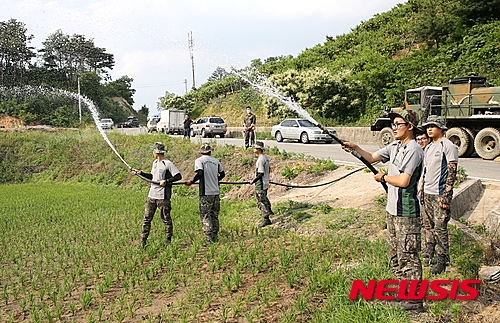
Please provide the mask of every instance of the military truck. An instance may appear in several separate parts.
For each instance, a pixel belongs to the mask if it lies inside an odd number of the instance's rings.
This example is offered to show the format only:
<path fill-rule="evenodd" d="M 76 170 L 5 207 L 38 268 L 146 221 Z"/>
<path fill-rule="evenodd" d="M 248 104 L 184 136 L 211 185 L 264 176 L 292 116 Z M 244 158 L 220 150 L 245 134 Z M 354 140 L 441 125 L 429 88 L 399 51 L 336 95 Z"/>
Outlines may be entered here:
<path fill-rule="evenodd" d="M 377 143 L 382 147 L 393 141 L 394 137 L 389 118 L 389 113 L 405 109 L 415 111 L 419 117 L 418 126 L 424 124 L 429 115 L 438 115 L 444 117 L 447 127 L 446 136 L 458 147 L 459 157 L 466 157 L 475 153 L 484 159 L 493 159 L 500 155 L 500 87 L 492 87 L 486 84 L 486 77 L 471 75 L 451 79 L 447 85 L 441 87 L 433 86 L 425 86 L 405 91 L 404 106 L 397 108 L 386 107 L 371 126 L 371 130 L 377 133 Z"/>

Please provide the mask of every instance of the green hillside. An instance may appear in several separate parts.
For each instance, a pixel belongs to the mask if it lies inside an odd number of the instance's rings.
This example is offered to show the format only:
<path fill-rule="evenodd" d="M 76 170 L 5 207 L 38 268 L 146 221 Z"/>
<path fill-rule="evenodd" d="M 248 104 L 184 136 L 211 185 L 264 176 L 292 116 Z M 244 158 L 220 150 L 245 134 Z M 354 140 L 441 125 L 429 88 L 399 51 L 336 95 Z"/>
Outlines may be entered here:
<path fill-rule="evenodd" d="M 240 125 L 245 105 L 251 105 L 258 114 L 259 120 L 271 124 L 291 114 L 280 102 L 261 95 L 240 74 L 253 78 L 260 74 L 273 83 L 283 95 L 292 99 L 323 124 L 368 126 L 384 106 L 396 107 L 402 104 L 404 90 L 425 85 L 441 85 L 450 79 L 472 73 L 485 76 L 491 85 L 500 85 L 500 57 L 499 53 L 500 25 L 500 0 L 410 0 L 353 27 L 350 33 L 326 37 L 325 42 L 306 49 L 296 57 L 277 55 L 263 59 L 254 59 L 244 68 L 235 73 L 217 67 L 206 83 L 182 96 L 167 92 L 158 102 L 160 109 L 185 109 L 195 118 L 202 115 L 215 114 L 225 117 L 230 125 Z M 132 105 L 135 91 L 131 86 L 133 78 L 127 76 L 105 83 L 114 65 L 114 55 L 94 45 L 92 40 L 66 35 L 59 31 L 50 36 L 37 51 L 29 46 L 27 29 L 24 23 L 12 19 L 0 25 L 0 67 L 3 72 L 0 87 L 26 86 L 47 87 L 76 92 L 79 78 L 82 93 L 97 105 L 102 115 L 120 121 L 127 117 L 122 108 L 109 98 L 120 97 Z M 0 90 L 0 116 L 7 115 L 21 119 L 26 124 L 47 124 L 59 127 L 78 126 L 79 121 L 74 102 L 61 98 L 55 100 L 42 97 L 25 98 L 6 96 Z M 82 58 L 79 66 L 58 66 L 53 61 L 54 57 L 65 57 L 69 63 L 75 55 Z M 76 48 L 55 46 L 61 42 L 76 42 L 82 46 Z M 38 51 L 44 53 L 38 66 L 30 63 Z M 138 113 L 143 118 L 148 115 L 149 109 L 144 105 Z M 85 108 L 83 119 L 86 124 L 93 122 Z M 95 49 L 89 54 L 80 50 L 88 47 Z M 97 62 L 101 68 L 92 68 Z M 7 42 L 12 36 L 15 41 Z"/>
<path fill-rule="evenodd" d="M 442 85 L 452 78 L 473 73 L 485 76 L 491 85 L 500 85 L 499 55 L 500 21 L 499 1 L 485 1 L 411 0 L 359 24 L 349 33 L 333 37 L 328 36 L 324 43 L 305 50 L 297 57 L 285 56 L 270 57 L 264 60 L 256 59 L 245 70 L 253 68 L 264 74 L 285 94 L 307 109 L 314 117 L 338 125 L 368 125 L 384 106 L 398 106 L 402 104 L 404 90 L 425 85 Z M 211 80 L 195 91 L 188 93 L 185 97 L 196 98 L 196 110 L 201 111 L 212 106 L 220 98 L 234 95 L 234 89 L 248 88 L 248 84 L 231 74 L 222 75 L 217 69 Z M 284 116 L 288 113 L 277 103 L 264 97 L 259 106 L 267 111 L 268 116 Z M 226 106 L 240 110 L 245 105 L 235 102 Z"/>

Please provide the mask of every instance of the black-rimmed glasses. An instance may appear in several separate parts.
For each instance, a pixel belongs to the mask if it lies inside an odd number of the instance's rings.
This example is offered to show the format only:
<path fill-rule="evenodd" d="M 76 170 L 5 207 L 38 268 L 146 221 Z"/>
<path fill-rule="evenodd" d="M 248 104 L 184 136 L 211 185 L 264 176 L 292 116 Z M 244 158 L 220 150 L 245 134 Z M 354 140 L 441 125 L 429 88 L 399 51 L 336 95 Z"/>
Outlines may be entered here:
<path fill-rule="evenodd" d="M 396 129 L 400 127 L 398 126 L 404 125 L 408 125 L 408 123 L 403 122 L 399 123 L 395 122 L 396 123 L 392 123 L 391 125 L 393 129 Z"/>

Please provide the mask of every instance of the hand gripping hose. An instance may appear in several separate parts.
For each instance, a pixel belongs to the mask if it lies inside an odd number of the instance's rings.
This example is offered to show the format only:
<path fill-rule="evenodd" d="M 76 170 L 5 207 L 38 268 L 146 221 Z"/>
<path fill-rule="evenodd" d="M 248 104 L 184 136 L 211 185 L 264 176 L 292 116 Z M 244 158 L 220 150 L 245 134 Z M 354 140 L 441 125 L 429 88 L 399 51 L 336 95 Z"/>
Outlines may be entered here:
<path fill-rule="evenodd" d="M 378 173 L 377 169 L 355 150 L 350 148 L 350 152 L 353 156 L 357 158 L 364 164 L 369 168 L 372 173 L 376 174 Z M 340 139 L 328 131 L 326 128 L 319 124 L 315 125 L 324 131 L 324 133 L 328 134 L 336 141 L 341 145 L 345 147 L 344 141 Z M 388 189 L 388 188 L 386 183 L 381 183 L 387 193 Z"/>

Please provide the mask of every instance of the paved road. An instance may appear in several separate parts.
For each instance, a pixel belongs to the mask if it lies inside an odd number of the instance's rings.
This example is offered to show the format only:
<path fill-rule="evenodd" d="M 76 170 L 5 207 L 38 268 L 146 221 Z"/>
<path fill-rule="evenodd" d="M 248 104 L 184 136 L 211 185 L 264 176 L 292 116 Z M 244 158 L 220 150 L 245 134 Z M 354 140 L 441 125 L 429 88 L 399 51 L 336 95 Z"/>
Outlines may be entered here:
<path fill-rule="evenodd" d="M 280 150 L 284 150 L 290 152 L 301 153 L 319 158 L 325 159 L 329 158 L 335 162 L 341 164 L 362 164 L 358 159 L 341 149 L 340 144 L 326 144 L 322 143 L 314 144 L 304 144 L 293 142 L 283 142 L 279 143 L 274 140 L 264 140 L 266 147 L 273 147 L 277 146 Z M 469 177 L 492 180 L 496 180 L 500 181 L 500 162 L 483 160 L 478 157 L 459 158 L 459 165 L 465 169 Z M 202 138 L 202 142 L 216 141 L 218 145 L 227 145 L 244 146 L 244 141 L 240 138 Z M 117 130 L 131 134 L 146 133 L 145 129 L 132 128 L 130 129 L 121 129 Z M 374 152 L 378 150 L 378 146 L 362 146 L 366 151 Z M 193 142 L 198 142 L 199 138 L 195 137 L 190 139 Z M 382 168 L 385 165 L 381 164 Z"/>
<path fill-rule="evenodd" d="M 319 158 L 325 159 L 329 158 L 335 162 L 341 164 L 357 164 L 362 165 L 362 163 L 355 157 L 341 149 L 340 144 L 325 144 L 321 143 L 315 144 L 304 144 L 293 142 L 283 142 L 279 143 L 274 140 L 264 140 L 266 147 L 273 147 L 277 146 L 280 150 L 284 150 L 290 152 L 301 153 Z M 459 158 L 459 165 L 465 169 L 469 177 L 484 179 L 500 180 L 500 162 L 483 160 L 479 157 Z M 225 139 L 215 138 L 205 139 L 201 141 L 206 142 L 216 140 L 218 145 L 223 145 L 227 144 L 239 146 L 243 146 L 244 143 L 243 139 L 223 138 Z M 366 151 L 374 152 L 380 149 L 376 146 L 362 146 Z M 198 138 L 191 138 L 192 142 L 197 142 Z M 380 165 L 384 168 L 384 163 Z"/>

